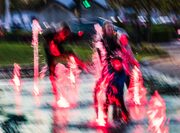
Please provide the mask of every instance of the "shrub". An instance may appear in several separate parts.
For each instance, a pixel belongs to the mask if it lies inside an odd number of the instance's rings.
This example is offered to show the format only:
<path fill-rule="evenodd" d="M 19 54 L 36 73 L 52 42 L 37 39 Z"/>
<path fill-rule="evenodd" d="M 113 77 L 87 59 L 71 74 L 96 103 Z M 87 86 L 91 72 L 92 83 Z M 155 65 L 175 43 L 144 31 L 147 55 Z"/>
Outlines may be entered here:
<path fill-rule="evenodd" d="M 120 27 L 122 27 L 126 30 L 129 35 L 130 39 L 133 43 L 136 43 L 137 40 L 145 41 L 156 42 L 164 42 L 169 41 L 175 38 L 177 38 L 177 34 L 175 28 L 174 29 L 173 25 L 164 25 L 166 24 L 153 25 L 152 24 L 151 29 L 146 29 L 148 28 L 144 26 L 136 27 L 135 27 L 130 24 L 126 24 L 122 25 L 122 23 L 117 23 L 116 25 Z M 148 38 L 148 32 L 150 36 L 148 41 Z"/>
<path fill-rule="evenodd" d="M 176 37 L 174 36 L 176 33 L 175 29 L 171 26 L 169 25 L 153 25 L 150 31 L 150 40 L 153 42 L 163 42 L 172 40 L 172 39 Z"/>
<path fill-rule="evenodd" d="M 3 41 L 10 41 L 15 42 L 13 41 L 19 42 L 17 41 L 26 42 L 31 42 L 32 38 L 32 34 L 33 33 L 22 30 L 13 30 L 13 31 L 9 33 L 5 33 L 2 39 L 1 37 L 2 42 Z"/>

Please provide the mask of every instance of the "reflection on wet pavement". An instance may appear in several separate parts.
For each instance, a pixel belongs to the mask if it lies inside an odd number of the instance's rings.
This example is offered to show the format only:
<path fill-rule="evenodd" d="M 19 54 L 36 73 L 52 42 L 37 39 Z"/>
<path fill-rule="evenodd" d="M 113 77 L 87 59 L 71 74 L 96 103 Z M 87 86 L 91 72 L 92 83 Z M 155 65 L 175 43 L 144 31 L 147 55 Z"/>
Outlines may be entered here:
<path fill-rule="evenodd" d="M 0 119 L 1 125 L 0 132 L 11 133 L 67 133 L 85 133 L 83 132 L 92 133 L 129 133 L 148 133 L 148 120 L 146 114 L 140 111 L 142 118 L 137 119 L 133 119 L 128 125 L 117 123 L 112 123 L 110 122 L 108 126 L 104 127 L 98 126 L 95 122 L 95 112 L 93 108 L 93 94 L 94 80 L 92 75 L 81 75 L 82 80 L 80 86 L 78 102 L 77 106 L 72 107 L 68 108 L 56 108 L 53 104 L 54 100 L 51 91 L 51 85 L 47 76 L 44 80 L 41 80 L 39 84 L 40 96 L 36 97 L 33 94 L 33 80 L 22 78 L 22 92 L 16 93 L 12 86 L 8 84 L 8 80 L 4 79 L 0 80 Z M 180 124 L 180 118 L 177 116 L 180 116 L 180 98 L 174 95 L 160 95 L 164 98 L 166 105 L 166 115 L 168 119 L 169 133 L 177 133 L 180 129 L 178 125 Z M 132 113 L 134 112 L 132 108 L 128 107 L 131 109 Z"/>

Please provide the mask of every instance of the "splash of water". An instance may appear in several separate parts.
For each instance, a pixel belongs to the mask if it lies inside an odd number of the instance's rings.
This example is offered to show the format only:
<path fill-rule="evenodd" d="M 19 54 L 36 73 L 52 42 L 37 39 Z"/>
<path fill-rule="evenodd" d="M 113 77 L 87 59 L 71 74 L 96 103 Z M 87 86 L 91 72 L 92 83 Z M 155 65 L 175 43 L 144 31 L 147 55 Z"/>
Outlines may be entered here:
<path fill-rule="evenodd" d="M 21 81 L 21 76 L 20 72 L 21 68 L 19 65 L 20 64 L 14 63 L 13 75 L 11 80 L 10 81 L 10 85 L 11 83 L 15 91 L 14 95 L 15 95 L 16 110 L 17 114 L 20 115 L 22 114 L 21 109 L 21 94 L 20 96 L 22 82 Z"/>
<path fill-rule="evenodd" d="M 69 87 L 68 84 L 69 86 L 69 81 L 68 76 L 69 72 L 68 68 L 64 67 L 66 66 L 60 63 L 58 63 L 55 68 L 55 72 L 56 76 L 55 83 L 57 87 L 57 90 L 60 89 L 60 95 L 58 91 L 57 93 L 58 97 L 57 98 L 57 105 L 60 107 L 68 107 L 69 104 L 66 99 L 67 99 L 68 91 Z"/>
<path fill-rule="evenodd" d="M 131 104 L 139 105 L 143 105 L 147 103 L 146 93 L 147 93 L 146 89 L 143 84 L 143 81 L 142 74 L 139 68 L 135 66 L 134 67 L 132 71 L 130 82 L 130 85 L 128 89 L 128 95 L 127 93 L 128 98 L 128 102 Z"/>
<path fill-rule="evenodd" d="M 166 117 L 166 107 L 164 99 L 161 97 L 157 91 L 156 90 L 154 94 L 151 98 L 149 102 L 148 110 L 147 112 L 149 123 L 149 124 L 148 128 L 151 133 L 168 133 L 168 127 L 166 125 L 167 118 Z"/>
<path fill-rule="evenodd" d="M 102 69 L 102 65 L 97 51 L 94 51 L 93 55 L 92 56 L 93 66 L 94 70 L 94 74 L 96 81 L 100 78 Z"/>
<path fill-rule="evenodd" d="M 109 83 L 113 76 L 113 74 L 108 74 L 107 71 L 109 70 L 105 70 L 106 72 L 104 73 L 106 73 L 104 77 L 101 77 L 102 70 L 106 65 L 107 67 L 107 63 L 105 59 L 106 57 L 106 51 L 104 47 L 102 42 L 101 41 L 103 35 L 103 31 L 101 26 L 99 24 L 95 24 L 94 27 L 96 31 L 96 35 L 94 37 L 94 43 L 93 41 L 94 48 L 94 52 L 92 58 L 93 63 L 93 67 L 95 71 L 94 74 L 96 79 L 96 83 L 97 83 L 95 88 L 97 92 L 96 96 L 95 96 L 97 99 L 97 105 L 95 105 L 97 109 L 97 116 L 96 120 L 97 124 L 101 126 L 105 126 L 107 123 L 107 119 L 108 115 L 106 111 L 105 113 L 104 106 L 105 102 L 106 104 L 106 89 Z"/>
<path fill-rule="evenodd" d="M 34 93 L 35 95 L 39 95 L 38 83 L 39 69 L 39 65 L 38 60 L 39 62 L 38 47 L 38 34 L 41 33 L 42 30 L 40 25 L 39 24 L 38 20 L 34 19 L 32 23 L 32 45 L 34 48 Z"/>
<path fill-rule="evenodd" d="M 79 76 L 81 71 L 79 70 L 78 65 L 74 57 L 69 55 L 68 66 L 67 68 L 65 65 L 59 63 L 57 64 L 55 69 L 56 77 L 56 84 L 57 86 L 60 90 L 60 97 L 58 101 L 58 105 L 61 107 L 67 106 L 65 107 L 67 107 L 71 105 L 76 105 L 78 99 L 78 95 L 80 79 Z"/>
<path fill-rule="evenodd" d="M 137 120 L 141 120 L 145 118 L 146 114 L 146 110 L 145 105 L 147 104 L 147 100 L 146 95 L 147 91 L 143 84 L 143 81 L 142 74 L 139 68 L 135 66 L 134 67 L 132 70 L 130 81 L 130 83 L 127 93 L 127 102 L 129 105 L 129 111 L 132 119 Z"/>
<path fill-rule="evenodd" d="M 21 86 L 21 76 L 20 71 L 21 67 L 18 65 L 20 64 L 14 63 L 13 75 L 11 81 L 10 81 L 14 88 L 17 92 L 20 92 L 21 88 L 20 90 Z"/>
<path fill-rule="evenodd" d="M 66 108 L 70 107 L 70 105 L 68 101 L 62 96 L 64 95 L 60 95 L 60 97 L 58 101 L 57 102 L 58 107 Z"/>
<path fill-rule="evenodd" d="M 68 65 L 70 73 L 69 75 L 70 83 L 71 92 L 73 96 L 72 98 L 72 96 L 70 97 L 69 98 L 72 104 L 75 104 L 78 100 L 78 96 L 80 81 L 80 75 L 81 71 L 78 66 L 78 64 L 74 56 L 70 56 L 69 58 Z"/>
<path fill-rule="evenodd" d="M 38 37 L 39 33 L 43 32 L 42 31 L 42 29 L 37 19 L 34 19 L 32 23 L 32 45 L 34 46 L 38 46 Z"/>
<path fill-rule="evenodd" d="M 102 40 L 103 32 L 102 28 L 99 24 L 95 24 L 94 27 L 96 31 L 96 34 L 93 39 L 94 40 L 93 43 L 95 50 L 94 48 L 94 53 L 92 57 L 93 62 L 95 66 L 95 68 L 99 67 L 100 69 L 100 74 L 103 67 L 106 63 L 105 59 L 106 57 L 106 55 L 107 53 L 102 41 L 100 40 Z M 97 69 L 98 71 L 96 72 L 99 72 L 99 70 Z M 100 53 L 100 57 L 99 55 Z"/>
<path fill-rule="evenodd" d="M 104 111 L 104 105 L 106 101 L 106 89 L 110 81 L 114 75 L 112 74 L 107 74 L 102 80 L 101 78 L 101 82 L 100 80 L 97 90 L 98 88 L 97 97 L 97 101 L 98 111 L 98 115 L 96 121 L 98 124 L 98 125 L 103 126 L 105 126 L 107 123 L 107 119 L 108 113 L 107 115 Z"/>
<path fill-rule="evenodd" d="M 44 66 L 43 66 L 39 74 L 40 79 L 43 79 L 45 76 L 48 69 L 48 66 L 46 65 Z"/>

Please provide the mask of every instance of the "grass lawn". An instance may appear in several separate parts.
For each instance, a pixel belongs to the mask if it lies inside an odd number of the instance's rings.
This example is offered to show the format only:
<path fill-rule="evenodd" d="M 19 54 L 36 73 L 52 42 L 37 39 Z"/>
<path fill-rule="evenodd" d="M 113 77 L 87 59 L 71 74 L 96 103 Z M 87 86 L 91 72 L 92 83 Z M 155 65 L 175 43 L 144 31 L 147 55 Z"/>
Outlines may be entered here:
<path fill-rule="evenodd" d="M 135 56 L 138 61 L 149 60 L 149 59 L 153 59 L 161 57 L 167 57 L 168 55 L 169 54 L 157 45 L 159 44 L 153 43 L 149 43 L 143 42 L 141 48 L 137 48 L 136 46 L 132 45 L 130 46 L 132 46 L 132 50 L 134 51 Z"/>
<path fill-rule="evenodd" d="M 19 42 L 2 42 L 1 40 L 0 45 L 0 66 L 4 67 L 5 66 L 11 66 L 15 63 L 17 63 L 21 65 L 33 65 L 33 47 L 31 47 L 31 44 Z M 41 63 L 44 62 L 44 52 L 41 45 L 40 45 L 39 49 L 40 61 Z"/>
<path fill-rule="evenodd" d="M 8 42 L 0 41 L 0 67 L 11 66 L 13 66 L 14 63 L 17 63 L 21 65 L 21 66 L 26 65 L 33 65 L 33 48 L 30 43 L 16 42 Z M 167 56 L 167 53 L 157 46 L 155 45 L 144 43 L 143 44 L 141 48 L 141 49 L 136 48 L 135 46 L 131 45 L 133 50 L 136 57 L 139 61 L 150 58 L 154 58 L 158 56 Z M 81 43 L 83 44 L 75 45 L 68 45 L 68 48 L 71 48 L 78 56 L 81 60 L 86 61 L 91 61 L 92 50 L 87 44 Z M 39 53 L 40 57 L 39 62 L 41 64 L 46 64 L 44 50 L 42 45 L 40 42 L 39 47 Z"/>

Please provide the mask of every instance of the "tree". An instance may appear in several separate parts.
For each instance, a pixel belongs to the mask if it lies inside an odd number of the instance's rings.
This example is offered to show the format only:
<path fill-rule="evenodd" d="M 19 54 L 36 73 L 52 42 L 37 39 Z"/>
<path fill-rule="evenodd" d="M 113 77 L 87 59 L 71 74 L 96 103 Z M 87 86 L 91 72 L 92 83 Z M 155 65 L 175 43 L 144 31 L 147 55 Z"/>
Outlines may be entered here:
<path fill-rule="evenodd" d="M 28 10 L 36 10 L 46 4 L 47 4 L 48 1 L 51 1 L 49 0 L 10 0 L 10 10 L 13 11 Z M 0 0 L 0 15 L 4 15 L 5 11 L 5 0 Z"/>
<path fill-rule="evenodd" d="M 179 6 L 180 8 L 180 1 L 178 0 L 161 0 L 157 1 L 159 0 L 153 0 L 155 1 L 155 5 L 156 7 L 162 14 L 167 15 L 168 13 L 172 13 L 176 14 L 176 15 L 180 13 Z"/>
<path fill-rule="evenodd" d="M 45 5 L 46 3 L 47 5 L 48 0 L 17 0 L 19 1 L 15 0 L 11 0 L 11 10 L 17 10 L 15 11 L 20 10 L 36 10 L 41 7 Z"/>
<path fill-rule="evenodd" d="M 5 8 L 5 0 L 0 0 L 0 16 L 4 14 Z"/>

